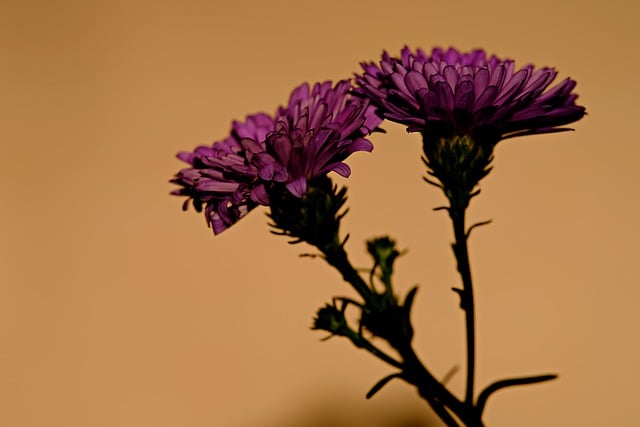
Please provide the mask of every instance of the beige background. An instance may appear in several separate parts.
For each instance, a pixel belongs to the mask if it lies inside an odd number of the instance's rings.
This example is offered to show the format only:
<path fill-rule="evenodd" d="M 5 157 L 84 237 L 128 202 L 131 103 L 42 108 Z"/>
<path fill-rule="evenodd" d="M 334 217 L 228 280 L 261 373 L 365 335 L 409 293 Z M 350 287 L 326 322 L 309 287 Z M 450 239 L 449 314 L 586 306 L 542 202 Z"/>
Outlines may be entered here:
<path fill-rule="evenodd" d="M 260 110 L 273 111 L 299 82 L 350 77 L 360 61 L 377 59 L 383 47 L 396 54 L 403 45 L 481 47 L 524 64 L 552 65 L 578 81 L 577 92 L 589 115 L 575 126 L 576 132 L 505 141 L 498 146 L 494 172 L 482 183 L 483 195 L 472 205 L 471 220 L 495 219 L 492 225 L 475 233 L 471 245 L 478 304 L 478 381 L 481 386 L 504 376 L 558 372 L 559 381 L 500 393 L 489 402 L 486 418 L 488 426 L 640 426 L 637 408 L 639 369 L 638 181 L 639 11 L 632 0 L 515 2 L 511 1 L 300 2 L 132 1 L 4 1 L 1 6 L 0 203 L 0 425 L 15 427 L 134 427 L 428 426 L 428 411 L 406 384 L 392 383 L 370 402 L 363 399 L 368 387 L 391 370 L 339 339 L 320 343 L 321 334 L 308 330 L 314 311 L 333 295 L 348 293 L 336 274 L 320 261 L 296 257 L 309 248 L 289 245 L 268 233 L 264 211 L 258 210 L 215 239 L 200 214 L 182 213 L 168 181 L 181 165 L 173 154 L 226 136 L 231 121 Z M 438 375 L 463 362 L 463 320 L 450 286 L 456 284 L 447 217 L 429 210 L 444 202 L 440 193 L 420 182 L 419 139 L 388 123 L 388 134 L 375 136 L 375 152 L 352 157 L 351 211 L 346 222 L 354 260 L 366 267 L 362 240 L 376 234 L 391 233 L 410 252 L 399 262 L 397 282 L 403 292 L 420 283 L 415 316 L 417 349 Z M 461 393 L 463 371 L 451 383 Z"/>

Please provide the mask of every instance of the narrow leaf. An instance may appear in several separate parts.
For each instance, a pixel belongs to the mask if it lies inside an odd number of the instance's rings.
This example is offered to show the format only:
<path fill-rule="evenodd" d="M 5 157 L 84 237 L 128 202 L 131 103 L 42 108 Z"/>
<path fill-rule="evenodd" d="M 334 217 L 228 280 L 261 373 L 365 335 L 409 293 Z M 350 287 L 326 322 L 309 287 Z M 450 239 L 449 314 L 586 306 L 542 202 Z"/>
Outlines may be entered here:
<path fill-rule="evenodd" d="M 477 401 L 477 410 L 479 414 L 481 414 L 488 399 L 491 394 L 501 389 L 512 386 L 533 384 L 556 379 L 558 375 L 552 374 L 538 376 L 507 379 L 494 382 L 483 390 L 480 394 Z"/>
<path fill-rule="evenodd" d="M 411 308 L 416 294 L 419 287 L 415 286 L 409 291 L 409 292 L 406 297 L 404 302 L 404 306 L 407 313 L 410 313 Z"/>
<path fill-rule="evenodd" d="M 396 373 L 387 376 L 383 378 L 374 385 L 371 389 L 366 395 L 366 398 L 369 399 L 375 395 L 378 391 L 392 379 L 401 377 L 401 373 Z"/>

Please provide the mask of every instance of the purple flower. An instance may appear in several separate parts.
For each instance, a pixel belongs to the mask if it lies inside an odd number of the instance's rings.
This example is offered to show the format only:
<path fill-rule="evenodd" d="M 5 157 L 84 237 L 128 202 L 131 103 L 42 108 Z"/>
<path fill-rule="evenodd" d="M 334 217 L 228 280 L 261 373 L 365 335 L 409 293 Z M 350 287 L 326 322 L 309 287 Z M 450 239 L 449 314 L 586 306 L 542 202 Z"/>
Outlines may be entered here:
<path fill-rule="evenodd" d="M 356 76 L 358 94 L 371 100 L 380 115 L 387 119 L 406 125 L 409 132 L 421 132 L 426 139 L 433 140 L 465 135 L 494 144 L 501 139 L 522 135 L 562 131 L 567 129 L 558 127 L 581 119 L 585 113 L 585 108 L 574 104 L 577 97 L 572 91 L 577 83 L 569 78 L 547 90 L 557 73 L 553 68 L 547 67 L 536 69 L 530 64 L 517 70 L 513 60 L 501 60 L 495 56 L 488 57 L 483 50 L 474 50 L 468 53 L 462 53 L 452 48 L 446 51 L 439 48 L 434 49 L 430 56 L 418 49 L 415 53 L 405 46 L 399 58 L 392 57 L 384 51 L 380 64 L 361 63 L 364 73 Z"/>
<path fill-rule="evenodd" d="M 298 87 L 292 93 L 287 107 L 281 107 L 278 112 L 274 131 L 268 135 L 266 142 L 266 156 L 261 159 L 265 165 L 259 165 L 261 178 L 284 183 L 287 189 L 298 198 L 306 192 L 308 181 L 333 171 L 344 177 L 349 177 L 351 170 L 344 160 L 352 153 L 358 151 L 371 151 L 374 147 L 365 137 L 373 131 L 382 121 L 375 113 L 368 101 L 353 97 L 349 93 L 351 86 L 348 81 L 340 81 L 333 88 L 330 82 L 316 83 L 311 90 L 306 83 Z"/>
<path fill-rule="evenodd" d="M 266 198 L 264 183 L 259 181 L 257 168 L 251 164 L 252 152 L 264 150 L 264 141 L 268 132 L 274 129 L 274 119 L 264 113 L 247 116 L 246 122 L 233 122 L 231 135 L 224 140 L 215 143 L 211 146 L 199 146 L 192 152 L 180 152 L 177 157 L 192 166 L 181 170 L 171 182 L 183 187 L 172 192 L 172 194 L 189 197 L 182 206 L 185 211 L 190 201 L 198 212 L 202 212 L 203 204 L 207 224 L 213 228 L 214 233 L 218 234 L 233 224 Z"/>
<path fill-rule="evenodd" d="M 204 207 L 205 217 L 217 235 L 236 222 L 259 204 L 268 206 L 271 202 L 269 195 L 272 185 L 283 184 L 295 196 L 302 197 L 306 190 L 308 181 L 333 171 L 345 177 L 350 174 L 350 169 L 343 161 L 354 151 L 370 151 L 374 147 L 365 137 L 375 129 L 381 121 L 367 101 L 350 95 L 351 84 L 347 81 L 340 81 L 333 88 L 331 82 L 316 83 L 311 90 L 306 83 L 293 90 L 287 107 L 280 107 L 274 117 L 262 113 L 246 117 L 246 122 L 234 122 L 230 137 L 211 146 L 199 146 L 192 152 L 181 152 L 177 156 L 191 166 L 181 170 L 171 182 L 182 186 L 171 194 L 189 197 L 182 208 L 186 209 L 191 200 L 199 213 Z"/>

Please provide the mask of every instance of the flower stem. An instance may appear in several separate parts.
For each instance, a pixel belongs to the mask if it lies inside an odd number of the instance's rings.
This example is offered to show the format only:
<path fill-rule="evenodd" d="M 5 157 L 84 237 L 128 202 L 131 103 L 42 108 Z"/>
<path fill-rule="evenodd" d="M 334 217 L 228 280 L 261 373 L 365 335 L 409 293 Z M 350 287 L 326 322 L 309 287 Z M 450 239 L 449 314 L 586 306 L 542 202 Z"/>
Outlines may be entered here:
<path fill-rule="evenodd" d="M 468 408 L 473 408 L 474 404 L 475 349 L 475 314 L 473 288 L 467 244 L 468 235 L 466 231 L 465 218 L 466 206 L 460 205 L 456 206 L 453 202 L 449 212 L 453 224 L 455 239 L 453 246 L 454 254 L 457 261 L 457 268 L 462 280 L 463 287 L 460 291 L 461 307 L 465 313 L 467 354 L 467 370 L 465 399 L 464 401 Z"/>
<path fill-rule="evenodd" d="M 352 266 L 345 251 L 343 246 L 339 244 L 335 244 L 324 247 L 318 247 L 323 253 L 327 262 L 341 273 L 343 278 L 347 283 L 351 284 L 354 288 L 367 304 L 374 303 L 371 299 L 371 291 L 356 269 Z"/>
<path fill-rule="evenodd" d="M 413 385 L 417 388 L 419 395 L 425 399 L 444 422 L 450 427 L 459 427 L 460 425 L 446 409 L 447 407 L 461 419 L 465 419 L 465 408 L 461 402 L 442 384 L 438 381 L 435 378 L 419 360 L 415 352 L 410 344 L 397 349 L 403 359 L 404 367 L 403 376 L 407 382 Z"/>
<path fill-rule="evenodd" d="M 467 407 L 444 386 L 433 375 L 420 361 L 413 348 L 410 341 L 401 331 L 395 331 L 392 336 L 398 339 L 390 339 L 390 337 L 382 337 L 398 352 L 402 359 L 401 367 L 403 371 L 401 377 L 416 387 L 420 396 L 424 398 L 443 421 L 450 427 L 459 427 L 460 425 L 449 412 L 453 412 L 465 425 L 474 427 L 482 425 L 475 415 L 475 409 Z M 321 248 L 325 256 L 326 261 L 340 272 L 346 282 L 350 283 L 363 298 L 366 304 L 376 304 L 376 300 L 371 297 L 372 292 L 355 268 L 351 264 L 343 247 L 339 245 L 332 245 L 331 247 Z M 360 345 L 391 365 L 398 367 L 393 359 L 387 360 L 368 346 Z"/>
<path fill-rule="evenodd" d="M 394 359 L 390 356 L 385 353 L 370 342 L 361 335 L 353 330 L 350 330 L 347 332 L 347 336 L 356 347 L 362 348 L 366 350 L 383 361 L 397 368 L 402 368 L 403 364 Z"/>

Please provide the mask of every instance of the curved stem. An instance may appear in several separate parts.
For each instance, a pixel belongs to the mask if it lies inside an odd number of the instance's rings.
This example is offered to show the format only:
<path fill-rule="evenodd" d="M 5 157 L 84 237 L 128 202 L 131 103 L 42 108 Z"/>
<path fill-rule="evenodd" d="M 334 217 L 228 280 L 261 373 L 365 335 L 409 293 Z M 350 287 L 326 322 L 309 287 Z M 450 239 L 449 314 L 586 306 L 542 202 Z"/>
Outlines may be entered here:
<path fill-rule="evenodd" d="M 465 216 L 466 206 L 456 206 L 452 204 L 449 213 L 453 223 L 455 242 L 453 246 L 454 252 L 457 262 L 457 268 L 462 279 L 463 287 L 460 293 L 461 301 L 461 306 L 465 313 L 467 352 L 467 372 L 466 381 L 465 404 L 469 407 L 473 407 L 474 403 L 475 350 L 475 314 L 473 288 L 467 244 L 467 234 L 465 224 Z"/>

